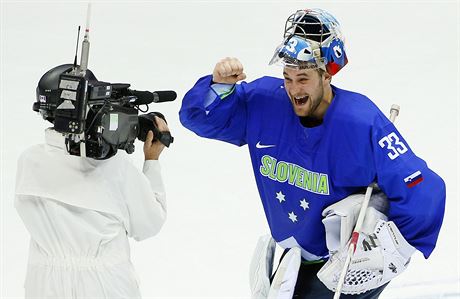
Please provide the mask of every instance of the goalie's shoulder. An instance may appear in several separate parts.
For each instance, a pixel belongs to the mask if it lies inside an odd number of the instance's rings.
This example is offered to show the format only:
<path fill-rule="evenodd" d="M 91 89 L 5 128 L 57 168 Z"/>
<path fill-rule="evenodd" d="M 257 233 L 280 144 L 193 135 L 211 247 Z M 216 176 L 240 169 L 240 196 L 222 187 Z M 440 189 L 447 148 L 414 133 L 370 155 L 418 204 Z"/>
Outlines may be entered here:
<path fill-rule="evenodd" d="M 335 95 L 333 101 L 337 102 L 333 103 L 334 111 L 334 121 L 352 128 L 361 127 L 366 128 L 370 128 L 376 125 L 380 125 L 384 126 L 390 122 L 385 115 L 370 98 L 360 93 L 342 89 L 332 86 L 333 91 Z"/>

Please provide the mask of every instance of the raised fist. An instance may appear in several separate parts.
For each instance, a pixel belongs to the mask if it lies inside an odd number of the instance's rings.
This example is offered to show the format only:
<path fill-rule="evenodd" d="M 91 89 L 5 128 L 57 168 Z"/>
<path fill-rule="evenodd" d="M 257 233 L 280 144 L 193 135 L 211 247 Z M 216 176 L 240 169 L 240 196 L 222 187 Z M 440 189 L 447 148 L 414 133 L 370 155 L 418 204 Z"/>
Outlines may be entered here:
<path fill-rule="evenodd" d="M 227 57 L 219 61 L 216 65 L 213 72 L 213 83 L 219 83 L 234 84 L 239 81 L 244 79 L 247 77 L 243 71 L 243 66 L 240 61 L 236 58 Z"/>

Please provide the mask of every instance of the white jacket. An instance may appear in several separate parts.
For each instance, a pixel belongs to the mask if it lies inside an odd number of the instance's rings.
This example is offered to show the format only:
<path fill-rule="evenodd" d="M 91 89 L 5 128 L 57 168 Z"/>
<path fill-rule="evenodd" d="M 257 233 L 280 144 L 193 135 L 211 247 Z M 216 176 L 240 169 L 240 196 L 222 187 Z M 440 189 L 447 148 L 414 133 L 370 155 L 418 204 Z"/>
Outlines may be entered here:
<path fill-rule="evenodd" d="M 31 236 L 28 270 L 25 285 L 25 294 L 27 298 L 139 298 L 140 294 L 136 277 L 130 258 L 128 236 L 140 241 L 158 233 L 166 218 L 166 207 L 165 194 L 158 161 L 145 161 L 142 174 L 123 154 L 118 154 L 107 160 L 97 160 L 69 155 L 66 151 L 63 137 L 55 131 L 48 129 L 45 134 L 46 144 L 33 146 L 24 152 L 19 159 L 16 186 L 15 206 Z"/>

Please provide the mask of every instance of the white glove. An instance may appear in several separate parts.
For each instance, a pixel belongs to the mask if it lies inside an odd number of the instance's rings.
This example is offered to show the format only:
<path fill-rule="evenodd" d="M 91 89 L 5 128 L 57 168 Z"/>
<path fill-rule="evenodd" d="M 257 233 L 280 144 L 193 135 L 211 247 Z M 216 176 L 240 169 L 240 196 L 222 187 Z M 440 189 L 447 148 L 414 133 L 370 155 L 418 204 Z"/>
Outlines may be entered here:
<path fill-rule="evenodd" d="M 415 249 L 404 238 L 399 231 L 395 224 L 391 221 L 378 220 L 372 233 L 368 234 L 361 232 L 358 241 L 357 248 L 352 258 L 342 289 L 342 293 L 347 294 L 359 294 L 381 286 L 405 270 Z M 342 248 L 338 252 L 332 255 L 328 261 L 317 274 L 319 279 L 325 284 L 328 289 L 335 291 L 346 258 L 348 253 L 348 245 Z M 366 215 L 373 213 L 378 213 L 373 207 L 369 207 Z M 371 225 L 365 221 L 363 227 L 365 232 L 370 227 L 365 227 Z"/>
<path fill-rule="evenodd" d="M 330 206 L 323 210 L 322 215 L 325 217 L 322 221 L 325 227 L 326 237 L 326 245 L 330 252 L 335 252 L 344 247 L 350 238 L 358 217 L 360 208 L 364 199 L 364 195 L 360 194 L 354 194 Z"/>
<path fill-rule="evenodd" d="M 251 261 L 249 272 L 250 284 L 252 298 L 256 299 L 263 298 L 267 298 L 269 292 L 270 286 L 270 277 L 272 273 L 273 265 L 273 261 L 276 243 L 270 235 L 260 236 Z"/>
<path fill-rule="evenodd" d="M 364 194 L 353 194 L 330 206 L 323 210 L 322 216 L 325 217 L 322 221 L 325 227 L 326 237 L 326 244 L 329 251 L 333 253 L 344 247 L 350 238 L 356 224 L 360 209 L 364 198 Z M 369 207 L 373 207 L 378 211 L 385 213 L 388 207 L 388 201 L 383 191 L 372 195 L 369 203 Z M 374 228 L 376 221 L 371 225 L 363 224 L 363 227 L 370 227 L 370 231 L 365 233 L 370 234 Z M 383 214 L 382 214 L 380 219 L 388 220 Z M 368 218 L 370 217 L 365 217 L 366 222 Z"/>

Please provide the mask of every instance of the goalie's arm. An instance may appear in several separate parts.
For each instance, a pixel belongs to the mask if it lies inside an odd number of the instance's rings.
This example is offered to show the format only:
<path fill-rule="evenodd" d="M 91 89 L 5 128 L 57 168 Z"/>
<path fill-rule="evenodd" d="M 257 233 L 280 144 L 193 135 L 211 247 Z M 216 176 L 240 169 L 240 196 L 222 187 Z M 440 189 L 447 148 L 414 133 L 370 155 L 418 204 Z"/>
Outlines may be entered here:
<path fill-rule="evenodd" d="M 374 161 L 378 185 L 387 196 L 390 201 L 388 213 L 388 219 L 394 221 L 407 241 L 413 246 L 423 253 L 426 258 L 430 255 L 435 246 L 444 215 L 445 199 L 445 185 L 443 180 L 427 166 L 426 162 L 421 159 L 414 154 L 407 143 L 392 123 L 388 123 L 384 126 L 374 130 L 372 135 L 373 141 Z"/>
<path fill-rule="evenodd" d="M 244 87 L 247 83 L 235 84 L 247 77 L 243 72 L 243 65 L 235 58 L 224 58 L 216 64 L 212 75 L 206 76 L 200 79 L 190 91 L 184 97 L 179 115 L 182 125 L 200 136 L 225 141 L 240 146 L 246 144 L 246 135 L 247 109 L 246 105 L 247 95 Z"/>

